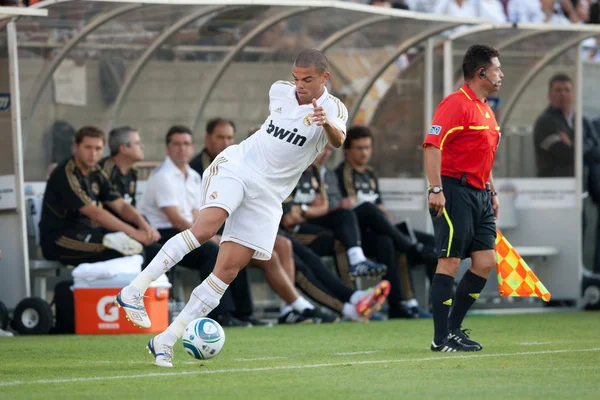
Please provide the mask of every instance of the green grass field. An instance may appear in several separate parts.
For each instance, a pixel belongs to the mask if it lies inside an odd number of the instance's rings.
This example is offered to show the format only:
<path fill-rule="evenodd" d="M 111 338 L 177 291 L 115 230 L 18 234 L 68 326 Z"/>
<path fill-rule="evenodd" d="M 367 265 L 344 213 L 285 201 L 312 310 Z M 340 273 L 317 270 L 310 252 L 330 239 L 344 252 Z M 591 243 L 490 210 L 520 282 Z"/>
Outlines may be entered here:
<path fill-rule="evenodd" d="M 465 325 L 473 329 L 473 338 L 482 342 L 484 349 L 478 353 L 446 354 L 433 353 L 428 350 L 432 328 L 432 321 L 393 321 L 364 324 L 349 323 L 226 330 L 227 341 L 223 351 L 216 359 L 200 362 L 188 356 L 179 343 L 176 347 L 174 369 L 157 368 L 144 348 L 149 335 L 97 336 L 55 336 L 0 338 L 0 399 L 146 399 L 263 398 L 293 399 L 403 398 L 408 399 L 598 399 L 600 390 L 600 313 L 550 313 L 548 314 L 470 317 Z"/>

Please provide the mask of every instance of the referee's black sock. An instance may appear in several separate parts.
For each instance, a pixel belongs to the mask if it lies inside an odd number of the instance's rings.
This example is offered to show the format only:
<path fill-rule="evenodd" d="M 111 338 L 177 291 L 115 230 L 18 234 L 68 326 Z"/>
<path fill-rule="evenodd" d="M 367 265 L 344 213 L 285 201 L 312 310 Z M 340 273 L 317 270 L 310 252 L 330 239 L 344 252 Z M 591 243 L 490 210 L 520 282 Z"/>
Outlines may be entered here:
<path fill-rule="evenodd" d="M 434 326 L 434 341 L 436 345 L 441 344 L 443 340 L 448 334 L 448 323 L 449 311 L 452 304 L 454 278 L 451 276 L 438 273 L 434 275 L 431 287 L 431 296 Z"/>
<path fill-rule="evenodd" d="M 449 323 L 449 328 L 452 329 L 460 328 L 466 314 L 470 308 L 479 297 L 480 292 L 482 291 L 487 281 L 487 279 L 481 277 L 468 270 L 467 270 L 458 285 L 455 296 L 454 305 L 450 314 Z"/>

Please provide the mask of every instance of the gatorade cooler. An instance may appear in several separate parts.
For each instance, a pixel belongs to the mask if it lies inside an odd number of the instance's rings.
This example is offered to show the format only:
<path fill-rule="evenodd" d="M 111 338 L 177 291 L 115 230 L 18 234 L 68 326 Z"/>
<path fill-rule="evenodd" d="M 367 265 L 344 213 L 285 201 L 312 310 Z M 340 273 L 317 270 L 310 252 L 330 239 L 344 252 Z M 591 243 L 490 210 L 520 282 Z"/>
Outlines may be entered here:
<path fill-rule="evenodd" d="M 144 303 L 149 316 L 152 322 L 152 326 L 146 330 L 136 326 L 127 319 L 124 311 L 114 304 L 117 295 L 122 288 L 130 283 L 136 275 L 122 274 L 109 279 L 97 279 L 92 281 L 78 280 L 74 281 L 75 328 L 76 334 L 116 334 L 139 333 L 158 333 L 163 331 L 167 328 L 169 321 L 168 303 L 170 284 L 168 280 L 164 275 L 150 285 L 145 294 Z"/>

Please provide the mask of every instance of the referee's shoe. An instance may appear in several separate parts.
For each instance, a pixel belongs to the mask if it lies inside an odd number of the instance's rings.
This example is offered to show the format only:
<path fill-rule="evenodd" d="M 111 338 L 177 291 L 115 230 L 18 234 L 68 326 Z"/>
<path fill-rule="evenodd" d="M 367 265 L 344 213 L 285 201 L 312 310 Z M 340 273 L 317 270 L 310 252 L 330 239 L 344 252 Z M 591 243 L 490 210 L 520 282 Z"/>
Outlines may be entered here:
<path fill-rule="evenodd" d="M 482 345 L 478 342 L 470 338 L 469 335 L 471 331 L 470 329 L 463 329 L 459 327 L 451 330 L 451 334 L 460 339 L 461 343 L 466 344 L 464 345 L 474 346 L 478 348 L 477 351 L 482 350 Z"/>
<path fill-rule="evenodd" d="M 476 346 L 470 345 L 463 343 L 462 339 L 450 332 L 446 337 L 440 344 L 436 344 L 433 340 L 430 349 L 435 352 L 469 352 L 478 351 L 482 348 Z"/>

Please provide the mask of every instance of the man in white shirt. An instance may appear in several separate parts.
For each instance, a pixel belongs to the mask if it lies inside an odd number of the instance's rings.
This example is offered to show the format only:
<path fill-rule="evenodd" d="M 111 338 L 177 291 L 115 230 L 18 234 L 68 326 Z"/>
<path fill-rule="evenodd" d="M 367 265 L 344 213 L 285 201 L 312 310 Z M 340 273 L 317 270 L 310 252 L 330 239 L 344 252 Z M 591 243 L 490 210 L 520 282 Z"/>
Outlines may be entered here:
<path fill-rule="evenodd" d="M 338 149 L 344 141 L 348 111 L 341 101 L 328 93 L 325 85 L 330 76 L 327 58 L 319 50 L 305 50 L 296 57 L 292 72 L 294 83 L 279 81 L 272 85 L 269 92 L 269 115 L 258 132 L 239 144 L 227 148 L 212 162 L 203 179 L 203 197 L 193 226 L 170 239 L 163 247 L 160 254 L 117 296 L 117 302 L 136 325 L 144 327 L 151 326 L 143 301 L 143 294 L 151 283 L 190 252 L 210 240 L 225 222 L 225 226 L 216 266 L 212 274 L 194 290 L 187 305 L 165 332 L 150 340 L 148 347 L 158 366 L 172 367 L 173 345 L 181 338 L 188 323 L 207 314 L 216 307 L 229 285 L 241 270 L 251 259 L 270 260 L 282 213 L 282 202 L 291 193 L 302 173 L 313 161 L 328 142 Z"/>

